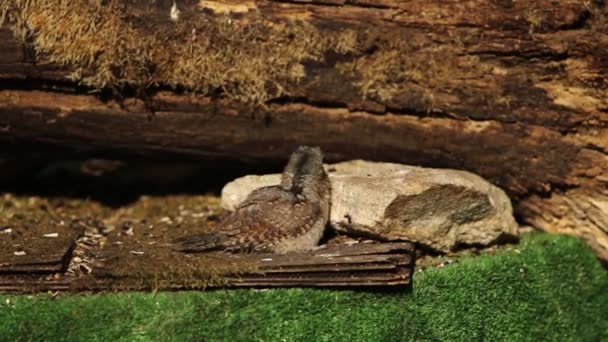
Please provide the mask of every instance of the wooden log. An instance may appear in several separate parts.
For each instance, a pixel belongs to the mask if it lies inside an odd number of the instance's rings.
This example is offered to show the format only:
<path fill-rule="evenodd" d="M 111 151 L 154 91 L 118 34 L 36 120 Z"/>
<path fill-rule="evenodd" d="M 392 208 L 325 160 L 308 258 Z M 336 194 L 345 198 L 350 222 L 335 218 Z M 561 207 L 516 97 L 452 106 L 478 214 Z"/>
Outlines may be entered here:
<path fill-rule="evenodd" d="M 6 144 L 40 143 L 65 151 L 130 156 L 168 154 L 199 158 L 228 158 L 240 160 L 277 160 L 286 158 L 297 144 L 321 145 L 331 161 L 359 158 L 471 170 L 507 190 L 522 221 L 547 231 L 574 234 L 585 238 L 603 260 L 608 260 L 608 129 L 607 9 L 603 2 L 541 0 L 452 2 L 411 0 L 267 1 L 178 1 L 180 16 L 171 19 L 171 0 L 153 2 L 142 1 L 89 5 L 98 15 L 101 25 L 79 27 L 87 12 L 56 6 L 46 10 L 61 11 L 61 16 L 36 11 L 36 6 L 30 6 L 26 26 L 38 33 L 24 41 L 14 40 L 6 27 L 0 37 L 0 141 Z M 75 25 L 80 37 L 67 30 L 57 35 L 55 17 Z M 201 46 L 223 58 L 211 61 L 201 57 Z M 18 34 L 23 27 L 16 20 L 7 24 Z M 120 94 L 121 98 L 109 96 L 109 88 Z M 98 95 L 85 94 L 86 90 L 101 90 Z M 67 53 L 86 45 L 82 53 Z M 192 91 L 184 95 L 169 89 Z M 82 44 L 66 46 L 62 42 Z"/>

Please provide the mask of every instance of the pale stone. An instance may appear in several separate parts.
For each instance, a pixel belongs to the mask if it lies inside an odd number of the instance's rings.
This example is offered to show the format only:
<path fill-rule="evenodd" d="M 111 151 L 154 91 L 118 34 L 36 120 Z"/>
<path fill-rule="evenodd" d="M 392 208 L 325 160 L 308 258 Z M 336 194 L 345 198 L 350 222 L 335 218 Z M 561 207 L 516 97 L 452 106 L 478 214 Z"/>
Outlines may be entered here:
<path fill-rule="evenodd" d="M 457 170 L 424 168 L 391 163 L 380 163 L 357 160 L 325 166 L 332 184 L 332 200 L 330 224 L 336 230 L 365 235 L 386 240 L 410 240 L 439 251 L 445 252 L 469 245 L 488 245 L 502 238 L 517 235 L 517 224 L 513 218 L 510 200 L 502 190 L 480 177 L 471 173 Z M 222 207 L 233 211 L 255 188 L 280 184 L 280 174 L 258 176 L 246 176 L 228 183 L 222 191 Z"/>

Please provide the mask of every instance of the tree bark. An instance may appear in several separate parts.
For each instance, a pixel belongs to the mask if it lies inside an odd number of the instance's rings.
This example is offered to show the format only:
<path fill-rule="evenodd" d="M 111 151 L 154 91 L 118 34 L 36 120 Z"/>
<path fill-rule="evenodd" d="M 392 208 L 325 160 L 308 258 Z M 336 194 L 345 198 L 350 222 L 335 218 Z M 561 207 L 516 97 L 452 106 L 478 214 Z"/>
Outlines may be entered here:
<path fill-rule="evenodd" d="M 55 50 L 34 39 L 23 42 L 15 39 L 7 27 L 0 30 L 0 140 L 7 145 L 42 143 L 67 151 L 83 151 L 94 154 L 151 155 L 165 153 L 198 158 L 228 158 L 242 160 L 274 160 L 286 158 L 298 144 L 320 145 L 331 161 L 358 158 L 470 170 L 504 188 L 514 201 L 519 219 L 545 231 L 574 234 L 585 238 L 603 260 L 608 260 L 608 39 L 607 10 L 602 1 L 418 1 L 376 0 L 252 1 L 183 1 L 178 24 L 187 26 L 201 18 L 228 21 L 244 33 L 253 19 L 261 17 L 271 27 L 296 20 L 308 22 L 319 35 L 326 38 L 352 31 L 357 43 L 351 48 L 338 49 L 321 44 L 322 57 L 294 61 L 304 69 L 298 79 L 266 80 L 266 88 L 282 88 L 262 94 L 264 101 L 253 103 L 230 92 L 229 80 L 217 87 L 217 92 L 202 91 L 186 79 L 153 79 L 156 71 L 148 71 L 146 82 L 129 79 L 117 87 L 92 94 L 98 83 L 74 83 L 66 77 L 81 66 L 71 64 Z M 142 32 L 170 30 L 177 24 L 170 17 L 172 1 L 131 1 L 120 10 L 129 15 L 121 19 Z M 102 70 L 93 63 L 79 72 L 95 75 Z M 278 63 L 280 55 L 266 63 Z M 160 63 L 148 70 L 163 69 Z"/>

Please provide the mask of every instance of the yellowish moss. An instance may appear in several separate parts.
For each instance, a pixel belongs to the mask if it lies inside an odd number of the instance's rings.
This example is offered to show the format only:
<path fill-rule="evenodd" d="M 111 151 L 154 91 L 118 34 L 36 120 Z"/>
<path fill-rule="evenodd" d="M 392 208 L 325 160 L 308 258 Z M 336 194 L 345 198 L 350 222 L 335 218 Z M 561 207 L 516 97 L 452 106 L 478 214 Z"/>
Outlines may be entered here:
<path fill-rule="evenodd" d="M 482 64 L 477 56 L 459 56 L 458 52 L 459 44 L 428 47 L 422 48 L 411 45 L 404 39 L 400 40 L 388 37 L 388 39 L 382 38 L 378 40 L 376 51 L 372 54 L 363 56 L 348 62 L 338 64 L 338 70 L 359 80 L 354 83 L 360 87 L 362 98 L 384 102 L 389 101 L 396 96 L 414 88 L 419 89 L 422 100 L 431 111 L 437 104 L 435 94 L 442 91 L 448 93 L 464 78 L 469 78 L 475 75 L 479 76 L 488 71 L 489 67 Z"/>
<path fill-rule="evenodd" d="M 157 85 L 176 87 L 204 94 L 222 93 L 230 98 L 246 103 L 263 104 L 270 99 L 288 95 L 290 89 L 306 76 L 305 61 L 322 62 L 328 52 L 333 51 L 346 57 L 335 65 L 345 77 L 346 82 L 352 81 L 364 98 L 386 103 L 415 88 L 428 110 L 441 106 L 441 91 L 449 93 L 462 78 L 478 77 L 487 71 L 478 58 L 461 54 L 462 44 L 456 34 L 454 43 L 440 46 L 419 46 L 397 32 L 380 33 L 369 27 L 366 32 L 350 29 L 321 29 L 307 22 L 289 21 L 270 21 L 251 11 L 237 20 L 225 14 L 208 15 L 197 11 L 195 16 L 182 16 L 176 21 L 154 19 L 134 11 L 129 1 L 107 0 L 105 6 L 99 1 L 38 0 L 0 0 L 0 20 L 9 22 L 17 37 L 33 42 L 37 51 L 53 62 L 68 65 L 74 70 L 70 78 L 95 89 L 128 87 L 141 88 Z M 362 46 L 375 46 L 372 54 L 361 53 Z"/>
<path fill-rule="evenodd" d="M 71 66 L 74 71 L 71 78 L 93 88 L 120 87 L 124 86 L 143 87 L 160 84 L 184 88 L 205 94 L 220 91 L 229 97 L 243 102 L 260 104 L 269 99 L 286 95 L 286 85 L 297 82 L 305 76 L 304 60 L 322 61 L 325 53 L 332 50 L 345 53 L 356 49 L 357 33 L 348 29 L 328 34 L 305 22 L 270 22 L 260 17 L 250 16 L 245 20 L 235 21 L 227 16 L 210 16 L 203 14 L 173 22 L 147 22 L 145 17 L 134 17 L 127 1 L 109 0 L 106 5 L 99 1 L 42 0 L 0 0 L 0 23 L 8 22 L 18 38 L 32 41 L 36 50 L 52 62 Z"/>
<path fill-rule="evenodd" d="M 530 35 L 532 33 L 536 30 L 540 28 L 545 20 L 545 15 L 542 10 L 536 7 L 531 7 L 527 9 L 525 13 L 525 17 L 530 26 L 529 27 L 529 31 Z"/>
<path fill-rule="evenodd" d="M 361 80 L 354 83 L 361 89 L 362 95 L 364 99 L 373 98 L 377 98 L 382 101 L 386 101 L 392 99 L 399 91 L 398 85 L 402 81 L 399 79 L 392 79 L 396 76 L 404 76 L 401 63 L 402 59 L 398 50 L 390 50 L 388 51 L 381 51 L 371 55 L 362 57 L 353 61 L 346 63 L 342 63 L 337 66 L 341 72 L 350 74 L 354 76 L 359 76 Z"/>
<path fill-rule="evenodd" d="M 513 96 L 507 95 L 505 96 L 497 96 L 494 102 L 496 103 L 494 104 L 506 106 L 509 110 L 511 108 L 511 104 L 514 100 Z"/>

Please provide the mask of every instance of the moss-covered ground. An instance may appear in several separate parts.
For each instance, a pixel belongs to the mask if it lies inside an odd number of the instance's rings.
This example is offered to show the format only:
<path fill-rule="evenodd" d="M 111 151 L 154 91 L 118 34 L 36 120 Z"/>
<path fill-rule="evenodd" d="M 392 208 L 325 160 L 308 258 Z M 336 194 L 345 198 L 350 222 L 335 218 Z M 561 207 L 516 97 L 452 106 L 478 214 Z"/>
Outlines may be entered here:
<path fill-rule="evenodd" d="M 491 256 L 466 257 L 441 268 L 428 268 L 415 274 L 413 288 L 389 291 L 373 290 L 289 289 L 257 290 L 219 290 L 204 292 L 119 293 L 90 295 L 4 295 L 0 296 L 0 340 L 12 341 L 33 340 L 113 341 L 159 340 L 292 341 L 354 341 L 429 340 L 462 341 L 489 340 L 518 340 L 595 341 L 608 340 L 608 274 L 585 245 L 576 238 L 541 234 L 527 234 L 517 248 L 501 251 Z"/>

